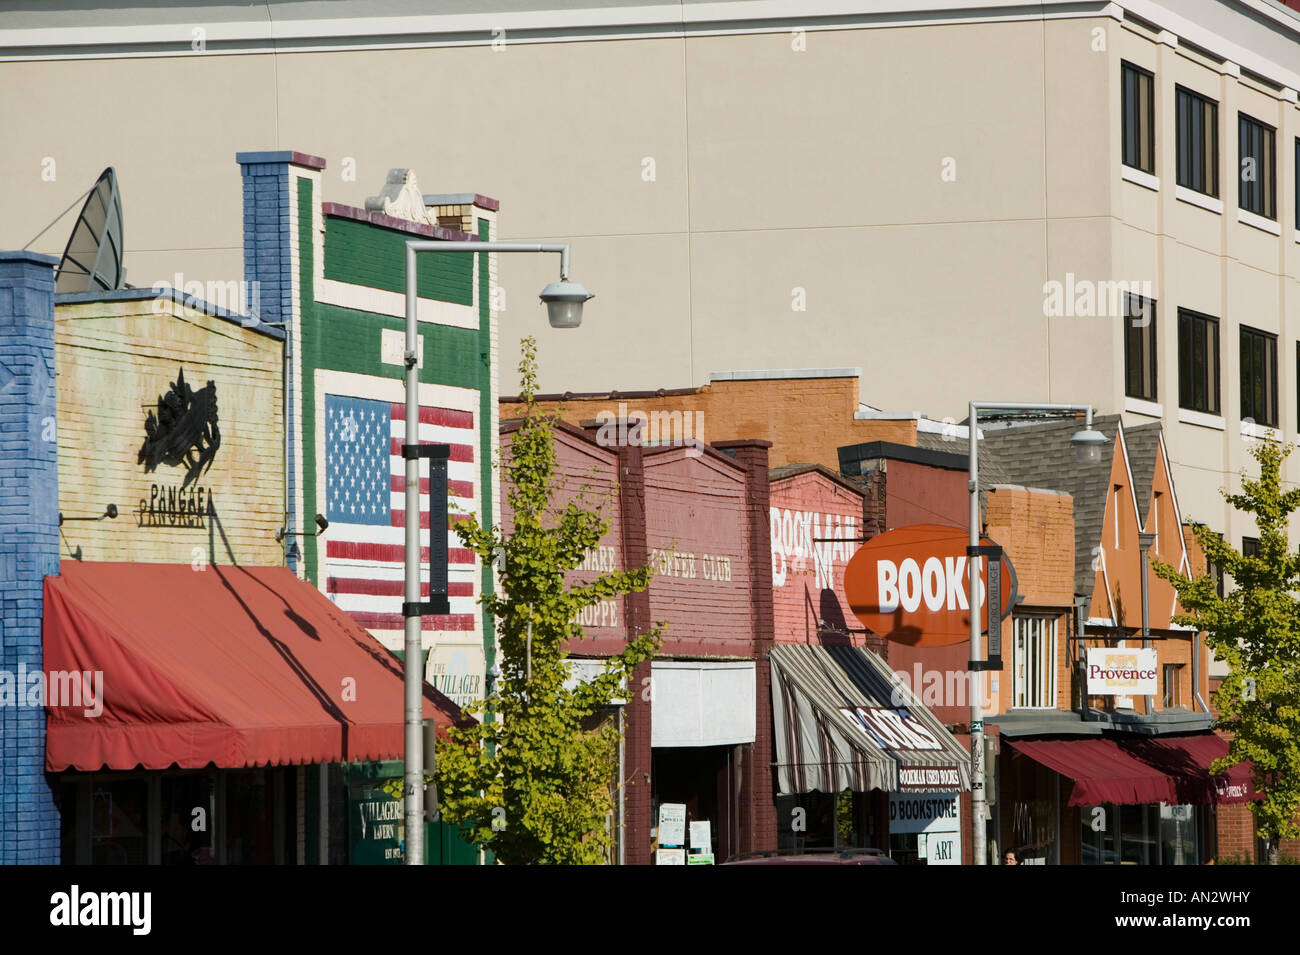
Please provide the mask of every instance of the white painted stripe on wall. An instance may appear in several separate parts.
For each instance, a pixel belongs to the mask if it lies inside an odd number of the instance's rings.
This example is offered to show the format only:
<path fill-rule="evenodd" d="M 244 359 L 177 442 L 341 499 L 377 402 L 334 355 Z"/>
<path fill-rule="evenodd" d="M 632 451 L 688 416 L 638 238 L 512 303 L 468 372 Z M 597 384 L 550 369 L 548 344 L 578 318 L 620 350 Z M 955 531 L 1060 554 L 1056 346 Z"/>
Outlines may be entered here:
<path fill-rule="evenodd" d="M 317 282 L 317 301 L 351 309 L 402 318 L 406 315 L 405 294 L 321 278 Z M 475 307 L 421 298 L 417 301 L 417 320 L 423 323 L 471 329 L 478 329 L 478 318 Z"/>

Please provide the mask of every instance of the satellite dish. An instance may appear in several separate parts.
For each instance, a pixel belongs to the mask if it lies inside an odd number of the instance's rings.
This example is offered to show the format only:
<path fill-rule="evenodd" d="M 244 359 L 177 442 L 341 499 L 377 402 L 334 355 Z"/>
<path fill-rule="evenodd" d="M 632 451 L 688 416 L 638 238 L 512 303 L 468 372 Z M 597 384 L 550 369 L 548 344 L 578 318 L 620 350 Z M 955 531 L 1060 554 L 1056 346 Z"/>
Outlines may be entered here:
<path fill-rule="evenodd" d="M 110 167 L 103 171 L 87 197 L 61 259 L 57 272 L 55 291 L 59 293 L 113 290 L 125 288 L 125 271 L 122 264 L 123 250 L 123 220 L 119 188 L 114 169 Z"/>

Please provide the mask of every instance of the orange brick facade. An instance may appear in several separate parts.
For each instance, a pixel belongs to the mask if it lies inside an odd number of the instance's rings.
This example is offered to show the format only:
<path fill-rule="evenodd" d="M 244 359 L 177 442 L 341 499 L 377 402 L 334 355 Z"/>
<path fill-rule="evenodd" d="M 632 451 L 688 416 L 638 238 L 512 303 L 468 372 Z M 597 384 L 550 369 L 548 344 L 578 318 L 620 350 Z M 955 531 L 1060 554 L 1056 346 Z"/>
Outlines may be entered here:
<path fill-rule="evenodd" d="M 618 418 L 635 412 L 692 414 L 692 436 L 707 442 L 744 437 L 772 441 L 771 466 L 809 462 L 835 467 L 840 446 L 875 441 L 885 441 L 912 446 L 916 444 L 917 421 L 913 419 L 854 419 L 859 407 L 859 379 L 855 377 L 722 380 L 698 388 L 656 392 L 614 392 L 598 395 L 540 395 L 539 408 L 577 426 L 606 414 Z M 504 420 L 518 413 L 518 398 L 501 398 L 501 416 Z M 664 428 L 671 426 L 667 418 L 661 420 Z"/>

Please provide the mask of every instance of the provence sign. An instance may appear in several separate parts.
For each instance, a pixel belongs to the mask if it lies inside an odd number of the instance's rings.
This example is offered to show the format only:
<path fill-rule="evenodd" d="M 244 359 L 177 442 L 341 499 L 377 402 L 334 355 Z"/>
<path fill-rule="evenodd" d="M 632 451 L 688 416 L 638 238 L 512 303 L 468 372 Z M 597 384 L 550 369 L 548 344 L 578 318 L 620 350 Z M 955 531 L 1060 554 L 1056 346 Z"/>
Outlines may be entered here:
<path fill-rule="evenodd" d="M 1157 694 L 1157 651 L 1153 649 L 1091 648 L 1087 652 L 1087 694 L 1092 695 L 1150 696 Z"/>
<path fill-rule="evenodd" d="M 148 498 L 141 498 L 137 512 L 139 526 L 202 527 L 211 507 L 212 494 L 197 482 L 210 468 L 221 443 L 215 382 L 209 380 L 203 388 L 196 391 L 185 381 L 182 367 L 169 391 L 157 398 L 156 410 L 149 412 L 144 425 L 146 436 L 137 456 L 137 463 L 143 465 L 145 473 L 153 473 L 162 465 L 185 469 L 180 483 L 153 483 Z"/>
<path fill-rule="evenodd" d="M 967 550 L 968 532 L 964 529 L 947 525 L 920 524 L 889 531 L 870 540 L 850 560 L 845 571 L 844 586 L 849 608 L 864 626 L 889 640 L 920 647 L 951 645 L 970 639 Z M 1016 601 L 1014 570 L 1004 553 L 1000 565 L 1001 586 L 995 589 L 999 604 L 999 621 L 1009 615 Z M 988 610 L 984 587 L 988 576 L 988 556 L 979 557 L 978 591 L 982 610 L 982 631 L 988 630 Z M 993 546 L 991 541 L 982 539 L 982 545 Z"/>

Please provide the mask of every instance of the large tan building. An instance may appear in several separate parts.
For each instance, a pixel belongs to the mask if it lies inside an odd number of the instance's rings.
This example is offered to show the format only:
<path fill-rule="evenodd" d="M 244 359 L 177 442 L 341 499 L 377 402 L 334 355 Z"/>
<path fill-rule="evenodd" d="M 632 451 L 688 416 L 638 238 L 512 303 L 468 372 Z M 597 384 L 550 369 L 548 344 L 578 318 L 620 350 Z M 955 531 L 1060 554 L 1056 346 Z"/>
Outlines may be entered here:
<path fill-rule="evenodd" d="M 377 191 L 394 156 L 440 183 L 461 182 L 501 198 L 500 238 L 572 241 L 575 276 L 597 293 L 580 332 L 556 333 L 542 324 L 534 295 L 554 272 L 553 259 L 518 255 L 501 263 L 502 369 L 513 369 L 521 335 L 540 336 L 544 391 L 694 387 L 718 370 L 860 366 L 873 403 L 962 419 L 968 399 L 1087 401 L 1132 423 L 1163 421 L 1183 514 L 1240 537 L 1254 534 L 1220 499 L 1248 461 L 1241 420 L 1293 442 L 1300 427 L 1300 232 L 1297 228 L 1297 162 L 1300 139 L 1300 14 L 1272 0 L 977 0 L 767 1 L 571 7 L 553 0 L 492 0 L 485 11 L 428 14 L 420 3 L 289 2 L 253 8 L 178 3 L 100 11 L 61 1 L 0 17 L 0 124 L 7 142 L 0 154 L 0 248 L 21 247 L 111 164 L 124 188 L 128 278 L 136 286 L 163 280 L 231 281 L 243 276 L 237 148 L 301 148 L 325 157 L 331 193 L 356 206 Z M 48 231 L 34 247 L 58 254 L 70 225 Z M 1126 321 L 1126 291 L 1149 301 L 1137 323 Z"/>

